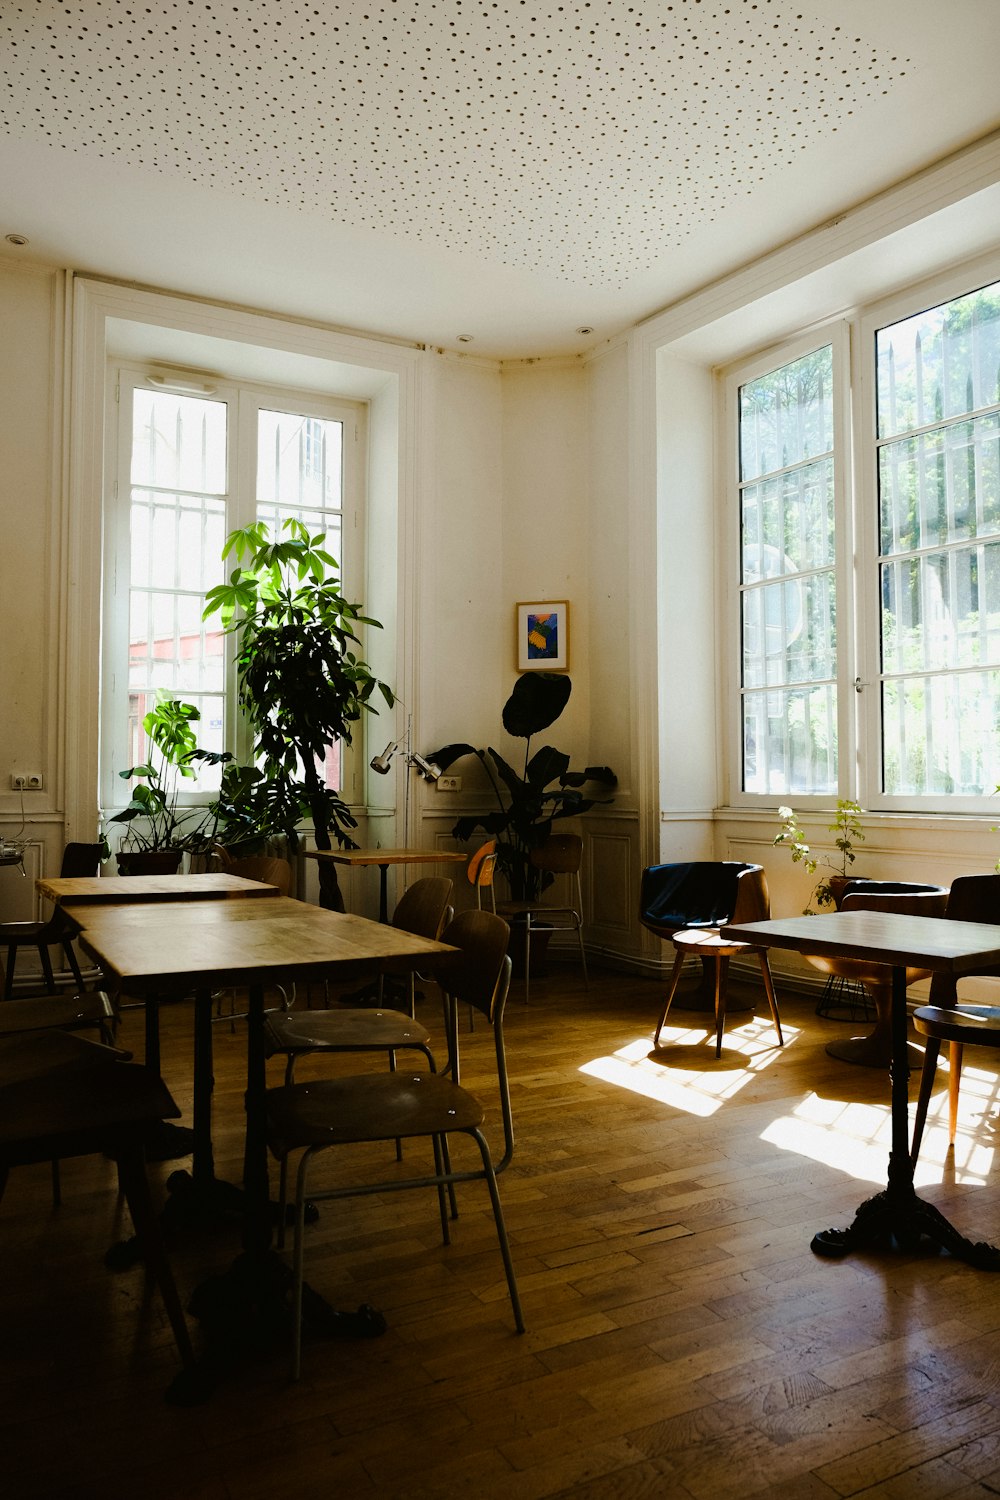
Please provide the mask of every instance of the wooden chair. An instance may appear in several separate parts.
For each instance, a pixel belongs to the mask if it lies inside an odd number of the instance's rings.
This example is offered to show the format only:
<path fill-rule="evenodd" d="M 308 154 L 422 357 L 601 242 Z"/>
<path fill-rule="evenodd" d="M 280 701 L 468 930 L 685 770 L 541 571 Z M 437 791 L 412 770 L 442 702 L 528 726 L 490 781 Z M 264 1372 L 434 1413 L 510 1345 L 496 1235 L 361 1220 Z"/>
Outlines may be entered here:
<path fill-rule="evenodd" d="M 0 945 L 7 948 L 6 977 L 4 987 L 4 1000 L 12 997 L 18 948 L 29 945 L 37 950 L 47 988 L 51 993 L 56 987 L 49 950 L 53 946 L 60 945 L 78 986 L 82 991 L 84 982 L 73 944 L 73 930 L 61 908 L 57 906 L 51 917 L 44 921 L 9 922 L 0 924 Z M 87 844 L 71 842 L 65 846 L 60 868 L 60 877 L 79 877 L 97 875 L 104 847 L 100 844 Z"/>
<path fill-rule="evenodd" d="M 957 1131 L 958 1108 L 964 1045 L 1000 1048 L 1000 1006 L 958 1004 L 956 977 L 942 974 L 932 976 L 928 1006 L 918 1007 L 913 1016 L 914 1027 L 926 1040 L 911 1147 L 911 1162 L 917 1162 L 942 1041 L 949 1042 L 949 1149 L 953 1149 Z M 1000 924 L 1000 874 L 957 877 L 952 885 L 944 915 L 950 920 Z M 1000 977 L 999 970 L 983 970 L 983 974 Z"/>
<path fill-rule="evenodd" d="M 662 940 L 672 941 L 675 933 L 682 931 L 715 932 L 732 919 L 735 908 L 738 878 L 743 871 L 763 867 L 739 861 L 683 861 L 651 866 L 642 871 L 638 917 L 642 926 Z M 703 982 L 696 993 L 683 996 L 678 1002 L 684 1009 L 715 1012 L 715 992 L 716 964 L 707 951 L 703 961 Z M 735 1003 L 730 1009 L 750 1007 Z"/>
<path fill-rule="evenodd" d="M 488 892 L 491 909 L 496 913 L 495 874 L 497 861 L 496 840 L 489 840 L 483 844 L 473 853 L 466 866 L 466 875 L 475 892 L 477 908 L 482 908 L 484 891 Z"/>
<path fill-rule="evenodd" d="M 98 1044 L 59 1031 L 33 1032 L 0 1041 L 0 1200 L 11 1167 L 92 1154 L 107 1154 L 117 1161 L 120 1184 L 133 1219 L 140 1248 L 161 1293 L 184 1370 L 190 1378 L 195 1376 L 195 1360 L 185 1319 L 150 1198 L 143 1149 L 144 1132 L 150 1125 L 181 1113 L 159 1077 L 144 1067 L 120 1060 L 120 1054 Z"/>
<path fill-rule="evenodd" d="M 760 964 L 765 991 L 780 1047 L 783 1041 L 777 1002 L 770 971 L 767 950 L 748 943 L 723 939 L 715 927 L 676 930 L 672 937 L 676 955 L 666 998 L 655 1030 L 654 1049 L 660 1046 L 660 1035 L 677 988 L 685 958 L 695 956 L 712 969 L 716 1039 L 716 1058 L 720 1058 L 725 1019 L 728 971 L 731 958 L 755 953 Z M 769 918 L 769 896 L 765 873 L 760 866 L 750 866 L 738 872 L 732 916 L 726 921 L 743 922 L 763 921 Z"/>
<path fill-rule="evenodd" d="M 458 914 L 441 938 L 460 950 L 441 971 L 441 982 L 450 999 L 451 1078 L 432 1072 L 372 1073 L 268 1090 L 268 1137 L 271 1150 L 281 1164 L 281 1222 L 287 1190 L 288 1156 L 301 1149 L 297 1172 L 293 1264 L 293 1380 L 300 1375 L 305 1202 L 417 1188 L 434 1188 L 438 1192 L 444 1242 L 450 1240 L 443 1193 L 446 1186 L 481 1179 L 487 1183 L 517 1331 L 523 1332 L 524 1324 L 496 1180 L 512 1159 L 514 1142 L 502 1023 L 510 976 L 507 923 L 491 912 L 471 910 Z M 433 1150 L 434 1170 L 426 1175 L 317 1190 L 308 1180 L 317 1156 L 333 1147 L 399 1139 L 428 1138 Z M 475 1005 L 493 1027 L 505 1150 L 496 1166 L 481 1127 L 485 1113 L 478 1099 L 461 1086 L 454 1008 L 459 1001 Z M 461 1132 L 472 1137 L 478 1146 L 482 1165 L 462 1170 L 452 1166 L 447 1137 Z"/>
<path fill-rule="evenodd" d="M 287 859 L 275 856 L 248 856 L 234 859 L 220 845 L 213 848 L 213 855 L 225 873 L 276 887 L 280 896 L 289 896 L 292 880 L 292 867 Z M 234 1032 L 236 1019 L 246 1019 L 247 1012 L 235 1012 L 235 992 L 222 990 L 215 995 L 216 1005 L 213 1021 L 228 1020 Z M 280 984 L 277 988 L 281 997 L 283 1009 L 287 1010 L 291 1002 L 288 992 Z M 229 1010 L 223 1013 L 222 1002 L 225 994 L 229 994 Z"/>
<path fill-rule="evenodd" d="M 102 1043 L 110 1047 L 114 1046 L 117 1030 L 118 1016 L 107 994 L 102 991 L 88 991 L 72 997 L 62 993 L 6 1001 L 0 1004 L 0 1038 L 17 1036 L 35 1032 L 60 1031 L 73 1033 L 85 1030 L 96 1030 Z M 61 1206 L 61 1184 L 58 1158 L 52 1158 L 52 1197 L 55 1208 Z"/>
<path fill-rule="evenodd" d="M 388 1057 L 390 1070 L 396 1069 L 396 1051 L 415 1050 L 422 1052 L 433 1069 L 429 1031 L 414 1018 L 414 974 L 412 966 L 405 971 L 409 979 L 410 1014 L 393 1008 L 346 1007 L 327 1010 L 268 1014 L 265 1024 L 265 1040 L 269 1057 L 282 1053 L 286 1058 L 285 1085 L 293 1084 L 296 1060 L 309 1053 L 384 1052 Z M 394 927 L 437 941 L 443 928 L 453 882 L 447 877 L 426 877 L 410 886 L 397 905 L 393 918 Z"/>
<path fill-rule="evenodd" d="M 505 920 L 516 923 L 523 928 L 525 944 L 524 982 L 525 986 L 525 1004 L 529 1001 L 531 938 L 533 930 L 544 927 L 559 931 L 576 932 L 584 983 L 589 986 L 582 930 L 583 899 L 581 877 L 583 842 L 578 834 L 550 834 L 544 843 L 528 853 L 531 867 L 541 872 L 571 876 L 575 882 L 576 904 L 550 904 L 541 899 L 537 901 L 512 901 L 500 903 L 495 909 Z"/>
<path fill-rule="evenodd" d="M 867 1036 L 833 1040 L 826 1045 L 826 1053 L 840 1060 L 869 1067 L 888 1068 L 892 1054 L 892 970 L 890 966 L 856 958 L 826 957 L 809 954 L 808 961 L 819 971 L 860 984 L 871 996 L 876 1010 L 876 1024 Z M 949 892 L 944 888 L 929 885 L 857 880 L 848 884 L 841 899 L 840 910 L 867 910 L 940 917 L 945 915 Z M 907 986 L 929 978 L 931 971 L 913 967 L 906 970 Z"/>

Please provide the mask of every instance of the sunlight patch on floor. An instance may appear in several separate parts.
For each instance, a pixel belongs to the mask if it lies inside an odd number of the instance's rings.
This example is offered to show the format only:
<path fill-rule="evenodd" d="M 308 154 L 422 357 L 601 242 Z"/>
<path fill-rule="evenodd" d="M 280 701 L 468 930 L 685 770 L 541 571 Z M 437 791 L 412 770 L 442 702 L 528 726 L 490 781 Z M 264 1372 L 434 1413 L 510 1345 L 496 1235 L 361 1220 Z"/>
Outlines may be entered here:
<path fill-rule="evenodd" d="M 692 1028 L 664 1027 L 661 1036 L 662 1058 L 655 1055 L 649 1036 L 638 1039 L 611 1055 L 595 1059 L 581 1067 L 580 1072 L 693 1115 L 707 1119 L 759 1072 L 781 1055 L 770 1020 L 756 1020 L 725 1030 L 722 1057 L 716 1061 L 714 1054 L 714 1024 Z M 799 1034 L 795 1027 L 783 1026 L 786 1048 Z M 681 1048 L 691 1047 L 691 1067 L 682 1065 Z"/>
<path fill-rule="evenodd" d="M 890 1106 L 837 1100 L 809 1094 L 791 1115 L 776 1119 L 760 1137 L 781 1149 L 835 1168 L 879 1188 L 885 1187 L 891 1140 Z M 947 1092 L 932 1097 L 914 1181 L 916 1187 L 941 1181 L 943 1168 L 959 1183 L 982 1186 L 991 1169 L 993 1150 L 990 1140 L 973 1130 L 965 1132 L 962 1124 L 965 1102 L 963 1086 L 954 1167 L 947 1158 Z M 908 1127 L 912 1133 L 914 1107 L 911 1102 Z"/>

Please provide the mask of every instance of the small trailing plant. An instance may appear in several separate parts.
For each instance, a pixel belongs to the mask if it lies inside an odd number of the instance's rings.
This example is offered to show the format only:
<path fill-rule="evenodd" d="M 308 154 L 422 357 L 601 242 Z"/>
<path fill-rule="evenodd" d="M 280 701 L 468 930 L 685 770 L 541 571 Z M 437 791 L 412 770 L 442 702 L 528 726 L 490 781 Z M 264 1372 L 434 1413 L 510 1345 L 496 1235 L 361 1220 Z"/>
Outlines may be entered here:
<path fill-rule="evenodd" d="M 866 840 L 861 821 L 862 810 L 859 803 L 851 799 L 837 799 L 835 820 L 827 827 L 835 836 L 835 845 L 839 853 L 839 861 L 823 860 L 823 865 L 831 873 L 820 878 L 815 884 L 804 912 L 808 915 L 815 914 L 814 905 L 821 908 L 835 905 L 835 897 L 831 882 L 831 876 L 847 877 L 856 858 L 854 844 Z M 782 805 L 778 810 L 782 823 L 782 830 L 773 840 L 773 845 L 787 847 L 794 863 L 803 863 L 805 870 L 812 876 L 820 867 L 820 861 L 813 856 L 793 809 Z"/>

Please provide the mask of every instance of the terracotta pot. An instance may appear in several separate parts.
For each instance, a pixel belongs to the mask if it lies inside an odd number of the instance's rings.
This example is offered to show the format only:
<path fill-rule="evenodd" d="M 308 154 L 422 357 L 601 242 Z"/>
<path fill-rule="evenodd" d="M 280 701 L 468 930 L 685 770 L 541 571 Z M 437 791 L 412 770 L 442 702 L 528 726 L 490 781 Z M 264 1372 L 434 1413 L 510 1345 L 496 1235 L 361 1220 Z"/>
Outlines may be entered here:
<path fill-rule="evenodd" d="M 116 856 L 119 875 L 168 875 L 176 873 L 183 857 L 183 851 L 175 849 L 164 850 L 122 851 Z"/>

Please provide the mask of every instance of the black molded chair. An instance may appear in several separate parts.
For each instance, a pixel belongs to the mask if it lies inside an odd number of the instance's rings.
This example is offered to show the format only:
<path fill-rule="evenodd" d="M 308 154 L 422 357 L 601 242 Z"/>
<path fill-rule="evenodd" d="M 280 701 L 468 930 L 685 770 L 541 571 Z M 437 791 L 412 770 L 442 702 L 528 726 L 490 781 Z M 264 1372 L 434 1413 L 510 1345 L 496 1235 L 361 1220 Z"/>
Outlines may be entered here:
<path fill-rule="evenodd" d="M 26 945 L 35 947 L 39 955 L 47 988 L 50 992 L 56 988 L 49 950 L 50 946 L 61 945 L 77 986 L 82 989 L 84 981 L 73 945 L 73 929 L 59 906 L 47 921 L 12 922 L 0 924 L 0 946 L 7 947 L 7 960 L 4 999 L 9 1000 L 13 994 L 14 974 L 18 949 Z M 65 846 L 60 869 L 60 877 L 81 877 L 97 875 L 104 847 L 100 844 L 87 844 L 71 842 Z"/>
<path fill-rule="evenodd" d="M 659 1048 L 661 1031 L 679 982 L 684 961 L 687 956 L 696 956 L 712 968 L 716 1035 L 716 1058 L 720 1058 L 726 1010 L 728 970 L 731 958 L 755 954 L 760 964 L 764 987 L 779 1045 L 784 1046 L 777 1001 L 770 972 L 767 949 L 747 942 L 727 940 L 713 927 L 690 927 L 674 932 L 672 938 L 676 956 L 667 995 L 655 1030 L 654 1047 Z M 768 920 L 770 915 L 769 895 L 765 873 L 761 866 L 749 866 L 738 873 L 732 921 L 744 923 Z"/>
<path fill-rule="evenodd" d="M 691 861 L 651 866 L 644 869 L 641 880 L 639 917 L 642 925 L 665 941 L 671 940 L 677 931 L 692 929 L 715 931 L 734 918 L 738 878 L 744 871 L 763 868 L 759 865 L 736 861 Z M 703 961 L 703 985 L 696 996 L 688 996 L 677 1002 L 685 1009 L 714 1010 L 715 961 L 706 955 Z"/>

